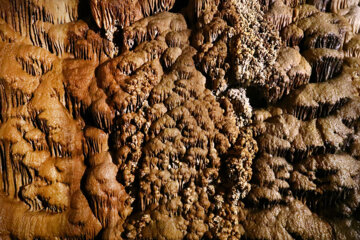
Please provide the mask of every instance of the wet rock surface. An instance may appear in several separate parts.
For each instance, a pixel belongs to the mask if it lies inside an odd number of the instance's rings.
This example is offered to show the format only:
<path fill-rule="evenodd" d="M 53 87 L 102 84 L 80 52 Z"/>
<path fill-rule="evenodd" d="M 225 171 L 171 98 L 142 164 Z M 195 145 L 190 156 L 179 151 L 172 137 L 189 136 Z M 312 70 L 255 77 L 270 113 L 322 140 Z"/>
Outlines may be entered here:
<path fill-rule="evenodd" d="M 0 239 L 275 239 L 360 239 L 360 80 L 359 1 L 320 1 L 170 0 L 68 0 L 64 1 L 0 0 Z"/>

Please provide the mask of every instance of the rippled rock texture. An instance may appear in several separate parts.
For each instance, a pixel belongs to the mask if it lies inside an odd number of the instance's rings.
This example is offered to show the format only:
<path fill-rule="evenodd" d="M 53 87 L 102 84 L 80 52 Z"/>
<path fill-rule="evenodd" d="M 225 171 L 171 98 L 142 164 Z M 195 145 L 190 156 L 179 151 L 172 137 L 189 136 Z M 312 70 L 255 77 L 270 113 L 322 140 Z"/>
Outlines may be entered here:
<path fill-rule="evenodd" d="M 0 0 L 0 239 L 254 239 L 360 239 L 360 97 L 360 20 L 359 1 L 219 0 Z"/>

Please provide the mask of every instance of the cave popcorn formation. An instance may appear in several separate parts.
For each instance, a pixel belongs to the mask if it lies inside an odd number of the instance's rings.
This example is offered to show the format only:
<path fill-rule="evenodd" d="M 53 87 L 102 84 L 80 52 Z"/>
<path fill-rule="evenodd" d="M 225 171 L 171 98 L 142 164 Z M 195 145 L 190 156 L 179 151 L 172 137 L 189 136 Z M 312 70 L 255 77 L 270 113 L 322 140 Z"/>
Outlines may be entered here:
<path fill-rule="evenodd" d="M 64 0 L 58 1 L 0 0 L 0 239 L 302 239 L 360 239 L 360 136 L 359 132 L 360 103 L 359 88 L 360 60 L 360 13 L 358 0 L 277 0 L 273 1 L 217 0 Z"/>

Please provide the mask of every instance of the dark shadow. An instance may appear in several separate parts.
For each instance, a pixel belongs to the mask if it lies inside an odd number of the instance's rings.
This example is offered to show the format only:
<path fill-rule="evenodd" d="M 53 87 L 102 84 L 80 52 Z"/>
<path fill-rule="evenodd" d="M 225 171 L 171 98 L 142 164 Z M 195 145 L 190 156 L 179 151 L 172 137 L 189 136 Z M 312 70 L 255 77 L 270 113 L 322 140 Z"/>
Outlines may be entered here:
<path fill-rule="evenodd" d="M 267 107 L 267 102 L 263 95 L 263 94 L 259 88 L 257 87 L 248 87 L 247 90 L 247 97 L 248 97 L 250 101 L 250 105 L 254 108 L 263 108 Z"/>
<path fill-rule="evenodd" d="M 92 16 L 89 0 L 81 0 L 79 1 L 78 10 L 78 20 L 82 20 L 87 23 L 88 27 L 95 32 L 97 32 L 101 31 L 101 36 L 104 36 L 104 32 L 98 27 L 93 17 Z"/>
<path fill-rule="evenodd" d="M 170 12 L 179 13 L 181 13 L 182 12 L 184 8 L 186 8 L 189 3 L 189 0 L 177 0 L 174 5 L 172 9 L 171 8 Z"/>

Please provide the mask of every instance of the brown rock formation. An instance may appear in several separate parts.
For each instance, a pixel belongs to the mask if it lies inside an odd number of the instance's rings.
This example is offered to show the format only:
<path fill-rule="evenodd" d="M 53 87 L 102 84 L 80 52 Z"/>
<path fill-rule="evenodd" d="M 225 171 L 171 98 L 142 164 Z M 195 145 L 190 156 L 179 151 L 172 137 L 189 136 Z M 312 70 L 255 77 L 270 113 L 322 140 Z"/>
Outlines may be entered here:
<path fill-rule="evenodd" d="M 185 21 L 181 15 L 162 13 L 143 19 L 124 29 L 125 46 L 133 50 L 127 50 L 118 57 L 100 66 L 97 72 L 97 83 L 105 92 L 110 111 L 114 112 L 113 123 L 109 130 L 115 144 L 109 146 L 117 152 L 115 161 L 119 170 L 118 174 L 120 181 L 131 195 L 134 209 L 125 226 L 125 237 L 130 238 L 173 238 L 194 237 L 200 237 L 212 229 L 207 215 L 215 210 L 209 209 L 211 200 L 221 198 L 228 207 L 236 206 L 239 200 L 245 196 L 249 189 L 248 182 L 251 176 L 250 164 L 257 147 L 251 136 L 251 130 L 241 130 L 232 104 L 226 97 L 218 103 L 212 93 L 205 88 L 206 79 L 195 67 L 192 57 L 196 54 L 196 50 L 189 46 L 189 37 Z M 161 230 L 165 223 L 164 218 L 174 226 L 167 232 Z M 149 30 L 148 26 L 158 30 L 156 35 L 143 35 Z M 131 39 L 136 39 L 136 44 L 132 46 L 126 43 L 135 42 Z M 202 228 L 191 224 L 193 219 Z M 220 171 L 224 171 L 224 178 L 220 177 Z M 221 158 L 227 159 L 224 163 L 219 162 Z"/>
<path fill-rule="evenodd" d="M 291 46 L 298 45 L 300 42 L 300 46 L 303 50 L 310 48 L 328 48 L 337 50 L 341 49 L 347 37 L 347 33 L 351 28 L 350 24 L 341 16 L 333 13 L 329 13 L 317 12 L 319 13 L 314 13 L 307 17 L 300 19 L 292 24 L 283 29 L 283 36 L 285 41 Z M 307 9 L 300 9 L 300 11 L 303 10 L 307 11 Z"/>
<path fill-rule="evenodd" d="M 138 20 L 142 18 L 147 17 L 160 12 L 170 10 L 173 6 L 175 2 L 174 0 L 135 0 L 137 1 L 129 0 L 120 1 L 114 0 L 107 0 L 103 1 L 95 0 L 89 0 L 92 14 L 96 23 L 98 27 L 103 28 L 111 31 L 111 28 L 118 27 L 122 27 L 128 26 Z"/>
<path fill-rule="evenodd" d="M 0 0 L 0 239 L 301 239 L 360 239 L 360 92 L 359 1 L 285 0 L 267 1 L 223 0 L 92 0 L 88 1 Z"/>

